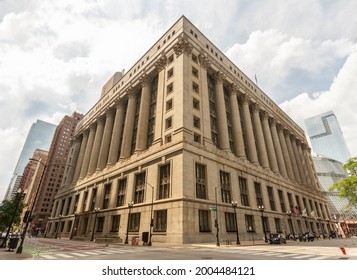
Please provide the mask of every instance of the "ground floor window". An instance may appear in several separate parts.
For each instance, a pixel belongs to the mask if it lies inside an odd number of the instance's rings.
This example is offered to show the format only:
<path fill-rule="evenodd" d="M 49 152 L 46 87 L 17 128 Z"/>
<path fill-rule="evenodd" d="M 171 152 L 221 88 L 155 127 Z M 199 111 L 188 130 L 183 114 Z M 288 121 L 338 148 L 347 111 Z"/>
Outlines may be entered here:
<path fill-rule="evenodd" d="M 236 232 L 236 221 L 234 213 L 225 213 L 225 217 L 226 229 L 227 232 Z"/>
<path fill-rule="evenodd" d="M 155 211 L 154 217 L 155 215 L 154 224 L 154 231 L 157 232 L 166 232 L 167 228 L 167 210 L 165 209 L 166 210 L 161 210 Z"/>
<path fill-rule="evenodd" d="M 129 230 L 131 232 L 139 232 L 140 224 L 140 215 L 141 217 L 140 213 L 132 213 L 129 218 L 130 219 Z"/>
<path fill-rule="evenodd" d="M 103 232 L 104 225 L 105 219 L 105 217 L 98 217 L 97 224 L 97 232 Z"/>
<path fill-rule="evenodd" d="M 120 215 L 113 215 L 111 219 L 111 232 L 117 232 L 119 231 L 120 219 Z"/>
<path fill-rule="evenodd" d="M 199 210 L 199 231 L 202 232 L 210 232 L 210 223 L 209 225 L 210 217 L 210 212 L 207 210 Z"/>
<path fill-rule="evenodd" d="M 246 229 L 248 232 L 253 232 L 255 231 L 254 216 L 252 215 L 245 215 L 245 219 Z"/>

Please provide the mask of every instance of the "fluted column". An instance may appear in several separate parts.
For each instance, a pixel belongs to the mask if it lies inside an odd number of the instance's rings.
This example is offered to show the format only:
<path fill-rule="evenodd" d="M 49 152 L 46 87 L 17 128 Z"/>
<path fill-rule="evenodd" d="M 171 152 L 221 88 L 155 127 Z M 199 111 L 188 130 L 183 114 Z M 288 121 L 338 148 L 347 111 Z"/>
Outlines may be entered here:
<path fill-rule="evenodd" d="M 303 150 L 303 144 L 300 142 L 299 141 L 297 147 L 300 158 L 302 163 L 302 167 L 303 177 L 302 177 L 304 181 L 305 185 L 311 185 L 311 180 L 310 182 L 309 174 L 307 168 L 307 163 L 305 161 Z"/>
<path fill-rule="evenodd" d="M 311 151 L 309 147 L 305 147 L 304 150 L 306 163 L 307 163 L 308 170 L 311 182 L 311 186 L 315 188 L 318 188 L 316 184 L 316 182 L 313 169 L 313 163 L 311 157 Z"/>
<path fill-rule="evenodd" d="M 227 117 L 225 105 L 224 95 L 223 84 L 223 76 L 221 73 L 217 73 L 215 77 L 216 101 L 217 109 L 216 108 L 217 119 L 218 141 L 219 148 L 223 150 L 230 151 L 229 136 L 228 134 Z"/>
<path fill-rule="evenodd" d="M 85 153 L 86 148 L 88 139 L 89 131 L 87 130 L 82 133 L 82 140 L 79 154 L 78 159 L 77 161 L 74 175 L 73 180 L 72 182 L 76 182 L 78 180 L 81 170 Z"/>
<path fill-rule="evenodd" d="M 260 163 L 263 168 L 267 169 L 269 168 L 269 164 L 267 154 L 266 146 L 265 142 L 261 123 L 260 119 L 260 115 L 259 110 L 260 112 L 260 106 L 256 103 L 252 105 L 253 115 L 253 121 L 255 129 L 255 133 L 257 144 L 258 151 L 259 155 L 258 158 L 260 159 Z"/>
<path fill-rule="evenodd" d="M 118 160 L 119 158 L 120 142 L 122 134 L 123 127 L 124 121 L 124 101 L 121 100 L 117 102 L 116 106 L 116 110 L 114 124 L 113 129 L 110 146 L 108 160 L 107 164 L 111 165 L 115 164 Z"/>
<path fill-rule="evenodd" d="M 283 155 L 282 151 L 282 147 L 279 138 L 276 125 L 277 125 L 275 119 L 272 119 L 271 122 L 271 126 L 272 138 L 276 156 L 278 164 L 279 171 L 280 173 L 283 177 L 288 178 L 287 172 Z"/>
<path fill-rule="evenodd" d="M 80 151 L 81 143 L 79 139 L 77 137 L 74 141 L 73 148 L 73 153 L 71 154 L 71 158 L 70 162 L 67 163 L 71 166 L 69 166 L 69 171 L 68 171 L 65 184 L 68 185 L 72 183 L 78 159 L 79 151 Z"/>
<path fill-rule="evenodd" d="M 279 173 L 279 170 L 277 161 L 276 152 L 273 143 L 272 136 L 269 124 L 268 115 L 266 112 L 263 112 L 262 117 L 262 124 L 265 140 L 268 156 L 270 168 L 274 173 Z"/>
<path fill-rule="evenodd" d="M 291 160 L 293 171 L 294 177 L 297 182 L 301 182 L 297 165 L 297 160 L 295 157 L 295 156 L 292 145 L 290 136 L 290 132 L 287 130 L 286 129 L 285 138 L 289 154 L 289 156 Z"/>
<path fill-rule="evenodd" d="M 150 103 L 151 95 L 151 83 L 152 79 L 148 76 L 144 76 L 141 80 L 142 87 L 140 107 L 138 123 L 138 126 L 136 138 L 136 143 L 135 152 L 139 152 L 145 150 L 147 147 L 148 128 L 149 122 Z"/>
<path fill-rule="evenodd" d="M 232 86 L 230 89 L 230 102 L 231 106 L 232 122 L 232 127 L 234 144 L 234 148 L 236 156 L 243 158 L 247 158 L 246 157 L 244 146 L 243 131 L 242 132 L 241 121 L 239 111 L 239 107 L 237 97 L 237 90 Z"/>
<path fill-rule="evenodd" d="M 113 112 L 111 108 L 106 112 L 106 119 L 105 124 L 103 137 L 100 149 L 98 162 L 97 167 L 97 169 L 102 170 L 106 165 L 108 159 L 110 144 L 113 129 L 114 119 Z"/>
<path fill-rule="evenodd" d="M 300 182 L 303 184 L 305 184 L 303 171 L 302 167 L 303 168 L 300 156 L 298 151 L 297 144 L 297 140 L 294 136 L 291 140 L 293 149 L 295 156 L 298 170 L 299 174 Z"/>
<path fill-rule="evenodd" d="M 96 124 L 92 124 L 90 128 L 90 130 L 85 152 L 83 160 L 82 169 L 81 167 L 80 177 L 83 178 L 85 177 L 88 171 L 89 162 L 91 157 L 93 145 L 96 129 Z"/>
<path fill-rule="evenodd" d="M 245 94 L 241 96 L 242 105 L 243 117 L 244 125 L 246 138 L 247 152 L 249 161 L 253 163 L 258 163 L 257 151 L 254 136 L 252 123 L 249 106 L 249 97 Z"/>
<path fill-rule="evenodd" d="M 122 159 L 130 157 L 131 153 L 131 148 L 132 140 L 134 125 L 136 110 L 136 101 L 137 97 L 135 91 L 131 91 L 128 95 L 128 104 L 126 116 L 122 143 L 120 157 L 120 159 Z"/>
<path fill-rule="evenodd" d="M 89 167 L 88 169 L 88 173 L 91 174 L 95 172 L 97 166 L 100 149 L 103 136 L 104 126 L 104 117 L 100 117 L 97 121 L 97 129 L 95 135 L 93 146 L 93 148 L 90 159 Z"/>
<path fill-rule="evenodd" d="M 282 149 L 283 157 L 285 162 L 285 166 L 287 170 L 288 177 L 293 180 L 295 179 L 294 177 L 291 160 L 289 154 L 285 138 L 283 129 L 279 124 L 278 129 L 278 133 L 280 142 Z"/>

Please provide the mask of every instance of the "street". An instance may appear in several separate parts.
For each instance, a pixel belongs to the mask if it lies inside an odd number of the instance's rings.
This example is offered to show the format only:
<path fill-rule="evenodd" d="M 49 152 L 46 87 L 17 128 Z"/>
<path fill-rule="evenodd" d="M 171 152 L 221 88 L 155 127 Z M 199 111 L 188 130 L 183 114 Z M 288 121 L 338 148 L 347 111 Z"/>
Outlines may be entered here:
<path fill-rule="evenodd" d="M 248 243 L 240 245 L 222 245 L 218 247 L 214 244 L 191 244 L 187 245 L 173 244 L 155 244 L 154 242 L 152 247 L 137 245 L 136 246 L 120 244 L 99 244 L 91 242 L 76 241 L 61 239 L 30 238 L 26 240 L 24 253 L 28 258 L 36 260 L 146 260 L 255 260 L 344 260 L 348 259 L 353 260 L 357 260 L 357 238 L 343 239 L 322 239 L 312 242 L 308 242 L 288 241 L 288 244 L 274 245 L 266 244 L 262 242 L 254 245 Z M 14 254 L 13 252 L 0 253 L 1 259 L 6 259 Z M 346 248 L 347 255 L 342 254 L 340 247 Z"/>

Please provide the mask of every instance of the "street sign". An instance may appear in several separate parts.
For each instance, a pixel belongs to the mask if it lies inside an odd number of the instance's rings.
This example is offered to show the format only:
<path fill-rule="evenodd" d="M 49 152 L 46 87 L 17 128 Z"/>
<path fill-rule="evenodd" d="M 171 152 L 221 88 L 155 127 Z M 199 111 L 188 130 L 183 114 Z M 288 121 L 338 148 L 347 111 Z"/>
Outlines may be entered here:
<path fill-rule="evenodd" d="M 214 212 L 218 211 L 217 210 L 217 208 L 215 207 L 210 207 L 210 210 Z"/>

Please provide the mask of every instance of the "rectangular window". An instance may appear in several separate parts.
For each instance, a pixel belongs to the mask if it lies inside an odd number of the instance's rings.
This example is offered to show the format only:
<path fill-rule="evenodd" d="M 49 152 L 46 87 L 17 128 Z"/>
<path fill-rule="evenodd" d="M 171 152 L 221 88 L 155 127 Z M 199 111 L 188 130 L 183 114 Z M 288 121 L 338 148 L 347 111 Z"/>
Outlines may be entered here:
<path fill-rule="evenodd" d="M 288 197 L 289 206 L 289 210 L 291 210 L 292 211 L 294 207 L 293 201 L 292 198 L 292 194 L 291 193 L 287 193 Z"/>
<path fill-rule="evenodd" d="M 118 191 L 117 196 L 116 207 L 123 206 L 125 202 L 126 188 L 126 182 L 127 182 L 126 178 L 124 179 L 119 180 L 118 185 Z"/>
<path fill-rule="evenodd" d="M 159 195 L 159 199 L 162 199 L 169 198 L 170 192 L 170 164 L 165 164 L 167 165 L 160 166 L 160 176 Z"/>
<path fill-rule="evenodd" d="M 200 127 L 200 118 L 199 118 L 195 116 L 193 118 L 193 123 L 194 127 L 199 129 Z"/>
<path fill-rule="evenodd" d="M 236 232 L 236 221 L 234 213 L 227 213 L 226 211 L 225 215 L 226 231 L 229 232 Z"/>
<path fill-rule="evenodd" d="M 166 119 L 165 122 L 165 129 L 168 129 L 172 127 L 172 117 L 170 117 Z"/>
<path fill-rule="evenodd" d="M 120 221 L 120 215 L 114 215 L 112 216 L 111 217 L 111 232 L 117 232 L 119 231 Z"/>
<path fill-rule="evenodd" d="M 192 55 L 192 61 L 195 61 L 193 62 L 198 63 L 198 59 L 197 55 L 193 54 Z"/>
<path fill-rule="evenodd" d="M 198 93 L 199 93 L 199 85 L 194 82 L 192 84 L 192 88 L 193 92 Z"/>
<path fill-rule="evenodd" d="M 140 213 L 132 213 L 130 214 L 130 218 L 129 231 L 132 232 L 139 232 L 140 226 L 140 215 L 141 217 Z"/>
<path fill-rule="evenodd" d="M 104 187 L 104 196 L 103 200 L 102 209 L 107 209 L 109 206 L 109 201 L 111 188 L 111 184 L 106 184 Z"/>
<path fill-rule="evenodd" d="M 96 200 L 97 190 L 95 187 L 92 192 L 92 197 L 90 207 L 90 211 L 93 211 L 95 207 Z"/>
<path fill-rule="evenodd" d="M 279 218 L 274 218 L 276 230 L 277 233 L 282 233 L 281 223 L 281 219 Z"/>
<path fill-rule="evenodd" d="M 201 135 L 200 135 L 196 133 L 194 133 L 194 141 L 198 143 L 201 143 Z"/>
<path fill-rule="evenodd" d="M 172 109 L 173 107 L 173 101 L 174 100 L 170 99 L 166 102 L 166 111 L 168 111 Z"/>
<path fill-rule="evenodd" d="M 197 109 L 198 110 L 199 110 L 200 104 L 199 100 L 198 100 L 194 98 L 193 99 L 193 108 Z"/>
<path fill-rule="evenodd" d="M 171 93 L 172 91 L 173 93 L 173 83 L 169 83 L 171 84 L 167 85 L 167 94 Z"/>
<path fill-rule="evenodd" d="M 249 206 L 249 197 L 247 183 L 247 179 L 242 177 L 239 177 L 239 184 L 240 190 L 241 202 L 242 206 Z"/>
<path fill-rule="evenodd" d="M 245 215 L 245 220 L 246 228 L 247 232 L 254 232 L 255 230 L 254 220 L 254 216 L 252 215 Z"/>
<path fill-rule="evenodd" d="M 272 211 L 276 211 L 274 196 L 273 188 L 271 186 L 267 186 L 268 195 L 269 199 L 270 207 Z"/>
<path fill-rule="evenodd" d="M 174 55 L 173 54 L 169 56 L 168 59 L 168 64 L 172 63 L 174 60 Z"/>
<path fill-rule="evenodd" d="M 230 178 L 230 174 L 226 172 L 220 171 L 220 175 L 221 191 L 222 202 L 227 203 L 231 203 L 231 193 Z"/>
<path fill-rule="evenodd" d="M 105 217 L 98 217 L 97 220 L 97 230 L 95 231 L 99 232 L 103 232 Z"/>
<path fill-rule="evenodd" d="M 170 79 L 172 76 L 173 78 L 174 72 L 173 68 L 172 68 L 168 70 L 167 74 L 167 78 Z"/>
<path fill-rule="evenodd" d="M 195 167 L 196 171 L 196 197 L 199 198 L 203 199 L 207 199 L 206 192 L 206 166 L 201 164 L 196 163 Z"/>
<path fill-rule="evenodd" d="M 281 210 L 284 214 L 286 211 L 286 209 L 283 195 L 283 191 L 279 190 L 278 189 L 279 203 L 280 201 Z"/>
<path fill-rule="evenodd" d="M 140 203 L 142 203 L 144 200 L 145 184 L 145 180 L 146 174 L 147 173 L 143 172 L 139 174 L 136 174 L 135 179 L 135 187 L 134 202 L 135 204 Z"/>
<path fill-rule="evenodd" d="M 255 191 L 256 195 L 256 198 L 257 206 L 262 206 L 264 205 L 263 200 L 261 189 L 261 184 L 258 182 L 254 182 Z"/>
<path fill-rule="evenodd" d="M 198 70 L 194 67 L 192 67 L 192 75 L 197 78 L 198 78 Z"/>
<path fill-rule="evenodd" d="M 83 207 L 83 211 L 87 211 L 86 207 L 88 202 L 87 203 L 88 197 L 88 191 L 86 191 L 84 192 Z"/>
<path fill-rule="evenodd" d="M 154 232 L 166 232 L 167 228 L 167 210 L 165 209 L 166 210 L 161 210 L 155 211 L 154 218 L 155 216 L 154 225 L 154 229 L 153 227 Z"/>
<path fill-rule="evenodd" d="M 210 222 L 209 224 L 210 218 L 210 212 L 207 210 L 199 210 L 199 231 L 202 232 L 210 232 Z"/>
<path fill-rule="evenodd" d="M 79 194 L 78 194 L 76 195 L 75 196 L 75 200 L 74 204 L 73 213 L 76 213 L 78 210 Z"/>

